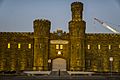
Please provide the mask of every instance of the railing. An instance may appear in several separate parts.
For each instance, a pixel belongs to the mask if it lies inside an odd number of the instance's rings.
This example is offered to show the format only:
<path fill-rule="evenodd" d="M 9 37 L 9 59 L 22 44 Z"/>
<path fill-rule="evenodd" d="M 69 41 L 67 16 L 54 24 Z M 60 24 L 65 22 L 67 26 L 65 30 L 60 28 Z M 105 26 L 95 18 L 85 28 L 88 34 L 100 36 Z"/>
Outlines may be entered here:
<path fill-rule="evenodd" d="M 22 73 L 29 75 L 27 76 L 39 75 L 48 75 L 52 72 L 50 71 L 25 71 Z"/>
<path fill-rule="evenodd" d="M 66 71 L 71 75 L 87 75 L 92 76 L 92 74 L 96 73 L 94 72 L 88 72 L 76 71 Z"/>

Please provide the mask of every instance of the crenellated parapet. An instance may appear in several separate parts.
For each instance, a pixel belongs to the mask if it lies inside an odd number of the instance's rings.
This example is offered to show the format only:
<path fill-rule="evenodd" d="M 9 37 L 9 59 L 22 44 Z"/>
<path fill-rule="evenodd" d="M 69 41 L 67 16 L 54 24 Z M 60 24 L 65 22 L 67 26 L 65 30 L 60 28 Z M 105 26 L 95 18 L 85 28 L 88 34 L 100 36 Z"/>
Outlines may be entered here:
<path fill-rule="evenodd" d="M 83 3 L 79 2 L 73 2 L 71 5 L 72 16 L 72 20 L 75 21 L 81 21 L 83 16 L 82 14 L 83 10 Z"/>
<path fill-rule="evenodd" d="M 111 40 L 116 41 L 120 39 L 120 34 L 114 34 L 110 33 L 112 34 L 104 33 L 87 33 L 86 35 L 86 39 L 91 40 L 101 40 L 99 41 L 103 40 L 107 40 L 105 41 Z"/>
<path fill-rule="evenodd" d="M 47 37 L 49 36 L 49 34 L 51 26 L 51 22 L 49 20 L 43 19 L 36 19 L 33 23 L 34 32 L 34 36 L 37 36 L 38 35 L 42 37 L 42 36 Z"/>
<path fill-rule="evenodd" d="M 13 41 L 19 40 L 28 41 L 32 40 L 33 42 L 33 32 L 0 32 L 0 39 L 2 39 L 8 41 L 8 42 Z"/>
<path fill-rule="evenodd" d="M 61 39 L 62 40 L 68 40 L 69 38 L 69 33 L 65 32 L 62 31 L 62 30 L 59 30 L 55 31 L 51 33 L 50 34 L 50 39 L 53 40 Z"/>
<path fill-rule="evenodd" d="M 33 36 L 33 32 L 0 32 L 0 36 L 4 36 L 8 35 L 9 37 L 9 35 L 14 36 L 19 36 L 17 35 L 26 36 Z"/>
<path fill-rule="evenodd" d="M 35 29 L 37 26 L 43 26 L 44 24 L 49 25 L 51 25 L 51 22 L 49 20 L 43 19 L 37 19 L 35 20 L 34 20 L 33 24 Z M 51 27 L 45 26 L 49 28 Z"/>
<path fill-rule="evenodd" d="M 50 34 L 51 22 L 48 20 L 42 19 L 38 19 L 33 22 L 34 34 L 34 65 L 33 69 L 36 70 L 47 70 L 48 64 L 48 56 L 49 50 L 48 52 L 49 48 L 49 40 Z"/>

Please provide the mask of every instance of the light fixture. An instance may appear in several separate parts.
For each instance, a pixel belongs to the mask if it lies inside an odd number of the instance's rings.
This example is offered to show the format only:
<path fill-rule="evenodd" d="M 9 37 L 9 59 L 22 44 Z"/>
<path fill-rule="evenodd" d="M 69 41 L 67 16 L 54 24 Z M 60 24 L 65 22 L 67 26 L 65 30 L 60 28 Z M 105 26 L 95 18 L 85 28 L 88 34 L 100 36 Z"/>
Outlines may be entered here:
<path fill-rule="evenodd" d="M 61 55 L 61 51 L 58 51 L 58 54 Z"/>
<path fill-rule="evenodd" d="M 113 57 L 111 57 L 108 59 L 112 62 L 113 61 Z"/>

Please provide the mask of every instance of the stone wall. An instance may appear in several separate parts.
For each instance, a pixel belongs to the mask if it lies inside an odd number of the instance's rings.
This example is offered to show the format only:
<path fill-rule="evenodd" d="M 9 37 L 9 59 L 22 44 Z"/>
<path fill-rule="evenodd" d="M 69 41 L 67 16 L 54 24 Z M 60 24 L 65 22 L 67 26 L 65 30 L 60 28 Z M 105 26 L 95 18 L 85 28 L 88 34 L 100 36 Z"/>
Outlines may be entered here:
<path fill-rule="evenodd" d="M 102 33 L 104 34 L 86 34 L 86 50 L 85 54 L 86 58 L 86 70 L 95 71 L 110 71 L 111 65 L 112 64 L 113 71 L 118 72 L 116 71 L 120 71 L 120 57 L 119 59 L 120 55 L 120 35 L 118 34 L 106 34 Z M 111 63 L 109 59 L 111 57 L 113 57 L 113 62 Z"/>
<path fill-rule="evenodd" d="M 34 45 L 33 40 L 33 33 L 27 32 L 29 33 L 25 32 L 20 32 L 22 33 L 18 32 L 0 32 L 0 70 L 12 70 L 10 71 L 14 70 L 12 71 L 17 70 L 31 70 L 33 65 L 33 43 Z M 19 49 L 18 47 L 19 44 Z"/>

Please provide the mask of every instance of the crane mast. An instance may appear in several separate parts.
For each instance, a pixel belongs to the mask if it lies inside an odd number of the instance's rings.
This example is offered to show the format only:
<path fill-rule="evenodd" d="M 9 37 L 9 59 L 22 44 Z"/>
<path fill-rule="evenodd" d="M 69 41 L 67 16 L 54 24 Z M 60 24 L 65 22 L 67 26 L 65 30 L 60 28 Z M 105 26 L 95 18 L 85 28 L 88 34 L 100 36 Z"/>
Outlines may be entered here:
<path fill-rule="evenodd" d="M 120 33 L 118 31 L 114 29 L 106 23 L 96 18 L 93 19 L 95 20 L 101 24 L 106 28 L 115 33 Z"/>

